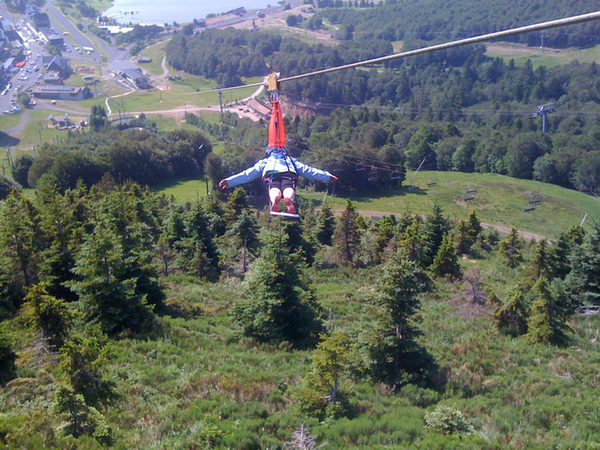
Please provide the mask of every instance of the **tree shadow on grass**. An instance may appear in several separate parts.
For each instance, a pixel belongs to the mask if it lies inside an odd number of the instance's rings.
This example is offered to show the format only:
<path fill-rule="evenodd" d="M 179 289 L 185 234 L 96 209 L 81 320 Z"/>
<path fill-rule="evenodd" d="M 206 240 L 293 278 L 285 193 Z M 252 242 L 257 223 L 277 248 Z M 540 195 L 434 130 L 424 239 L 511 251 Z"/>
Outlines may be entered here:
<path fill-rule="evenodd" d="M 2 131 L 0 131 L 0 145 L 1 147 L 14 146 L 18 145 L 21 141 L 20 139 L 13 137 Z"/>

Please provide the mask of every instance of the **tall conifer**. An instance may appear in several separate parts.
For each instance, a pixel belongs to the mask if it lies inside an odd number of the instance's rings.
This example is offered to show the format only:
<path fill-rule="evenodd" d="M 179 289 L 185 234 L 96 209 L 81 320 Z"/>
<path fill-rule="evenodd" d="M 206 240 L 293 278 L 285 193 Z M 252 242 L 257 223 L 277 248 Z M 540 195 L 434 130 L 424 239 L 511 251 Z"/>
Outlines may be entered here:
<path fill-rule="evenodd" d="M 314 294 L 307 282 L 302 271 L 303 260 L 298 254 L 290 253 L 286 235 L 281 230 L 268 236 L 260 257 L 252 264 L 245 280 L 244 299 L 238 301 L 234 307 L 234 316 L 246 335 L 254 337 L 261 341 L 287 341 L 299 347 L 303 347 L 313 344 L 322 330 L 319 307 Z"/>
<path fill-rule="evenodd" d="M 431 281 L 417 264 L 402 255 L 398 254 L 391 257 L 384 267 L 384 273 L 375 288 L 375 295 L 369 299 L 368 307 L 369 315 L 368 325 L 364 326 L 359 340 L 368 370 L 373 379 L 395 385 L 401 385 L 425 378 L 433 363 L 430 355 L 417 343 L 416 338 L 419 334 L 414 322 L 414 317 L 419 307 L 418 294 L 428 289 Z"/>

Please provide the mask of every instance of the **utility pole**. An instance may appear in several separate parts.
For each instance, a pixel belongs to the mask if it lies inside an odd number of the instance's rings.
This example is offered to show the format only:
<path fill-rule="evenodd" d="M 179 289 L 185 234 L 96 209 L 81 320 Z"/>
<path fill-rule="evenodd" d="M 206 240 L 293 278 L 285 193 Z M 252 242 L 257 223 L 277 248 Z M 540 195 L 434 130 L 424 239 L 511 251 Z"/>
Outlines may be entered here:
<path fill-rule="evenodd" d="M 221 118 L 221 123 L 223 123 L 223 113 L 222 96 L 222 91 L 220 90 L 218 91 L 219 99 L 220 108 Z"/>
<path fill-rule="evenodd" d="M 10 149 L 10 145 L 6 147 L 7 157 L 7 162 L 8 160 L 9 168 L 12 170 L 10 171 L 14 171 L 14 166 Z"/>
<path fill-rule="evenodd" d="M 556 112 L 555 108 L 554 103 L 550 103 L 548 104 L 538 106 L 536 112 L 532 114 L 534 118 L 537 117 L 542 116 L 543 120 L 543 133 L 547 132 L 547 115 Z"/>

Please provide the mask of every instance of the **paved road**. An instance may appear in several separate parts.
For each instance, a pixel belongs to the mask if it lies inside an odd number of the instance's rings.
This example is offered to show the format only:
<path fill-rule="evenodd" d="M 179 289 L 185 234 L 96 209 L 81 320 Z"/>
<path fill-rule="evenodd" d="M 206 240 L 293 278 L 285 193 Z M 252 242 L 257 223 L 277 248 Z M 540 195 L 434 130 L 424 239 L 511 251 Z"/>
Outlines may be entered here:
<path fill-rule="evenodd" d="M 49 4 L 46 8 L 50 15 L 52 21 L 56 20 L 63 28 L 67 30 L 75 42 L 78 47 L 89 47 L 93 48 L 95 44 L 103 50 L 108 56 L 110 60 L 118 60 L 124 58 L 123 52 L 108 44 L 98 37 L 82 33 L 77 27 L 73 25 L 63 13 L 57 8 Z M 94 51 L 88 55 L 84 52 L 78 56 L 70 56 L 70 57 L 86 61 L 101 62 L 101 55 Z M 65 35 L 65 43 L 69 48 L 69 40 Z M 55 25 L 54 30 L 60 30 L 60 27 Z"/>

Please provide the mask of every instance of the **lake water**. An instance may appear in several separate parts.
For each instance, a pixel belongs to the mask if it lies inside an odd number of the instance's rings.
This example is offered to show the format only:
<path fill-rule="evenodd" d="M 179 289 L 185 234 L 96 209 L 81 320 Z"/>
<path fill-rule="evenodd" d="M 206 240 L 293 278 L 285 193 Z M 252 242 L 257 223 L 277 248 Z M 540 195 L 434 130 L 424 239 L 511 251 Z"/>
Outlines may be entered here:
<path fill-rule="evenodd" d="M 265 8 L 269 5 L 278 6 L 277 0 L 223 0 L 217 1 L 209 0 L 114 0 L 114 6 L 103 13 L 106 17 L 115 15 L 115 19 L 122 24 L 130 23 L 156 24 L 161 25 L 165 23 L 173 24 L 173 22 L 182 23 L 192 22 L 193 18 L 204 19 L 207 15 L 212 13 L 217 14 L 226 12 L 242 6 L 248 9 L 256 9 Z M 122 14 L 122 11 L 127 11 L 127 14 Z"/>

